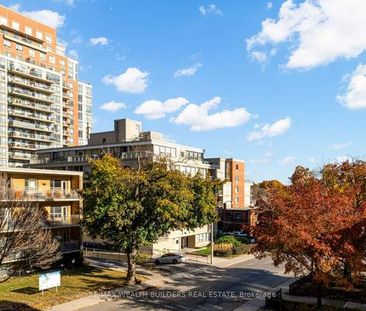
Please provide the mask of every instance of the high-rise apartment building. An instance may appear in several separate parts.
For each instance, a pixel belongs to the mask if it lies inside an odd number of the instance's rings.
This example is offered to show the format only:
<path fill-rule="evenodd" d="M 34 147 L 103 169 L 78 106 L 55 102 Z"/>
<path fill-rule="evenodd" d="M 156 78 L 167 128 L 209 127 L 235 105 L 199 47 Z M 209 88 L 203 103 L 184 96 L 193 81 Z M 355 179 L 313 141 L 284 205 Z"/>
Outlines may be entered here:
<path fill-rule="evenodd" d="M 65 47 L 57 41 L 56 30 L 10 9 L 0 6 L 0 166 L 22 166 L 35 157 L 35 151 L 41 149 L 85 144 L 91 129 L 92 118 L 91 116 L 92 90 L 91 85 L 78 81 L 78 62 L 65 55 Z"/>

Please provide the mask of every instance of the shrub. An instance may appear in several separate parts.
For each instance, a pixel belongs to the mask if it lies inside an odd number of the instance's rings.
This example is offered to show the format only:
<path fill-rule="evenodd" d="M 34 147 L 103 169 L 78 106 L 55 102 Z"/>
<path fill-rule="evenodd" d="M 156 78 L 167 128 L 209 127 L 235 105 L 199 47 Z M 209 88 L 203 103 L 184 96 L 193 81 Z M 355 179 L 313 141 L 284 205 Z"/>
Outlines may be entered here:
<path fill-rule="evenodd" d="M 250 239 L 247 237 L 235 237 L 240 243 L 245 244 L 250 244 Z"/>
<path fill-rule="evenodd" d="M 240 241 L 238 241 L 235 237 L 230 235 L 226 235 L 219 238 L 216 243 L 221 244 L 231 244 L 232 247 L 235 247 L 240 245 Z"/>
<path fill-rule="evenodd" d="M 142 264 L 149 260 L 151 256 L 149 256 L 151 255 L 145 252 L 138 252 L 136 256 L 135 260 L 137 264 Z"/>
<path fill-rule="evenodd" d="M 233 254 L 232 249 L 232 244 L 228 243 L 220 243 L 214 245 L 214 255 L 216 256 L 223 257 L 230 256 Z"/>
<path fill-rule="evenodd" d="M 235 247 L 234 246 L 232 250 L 234 255 L 245 254 L 249 254 L 250 252 L 251 247 L 249 245 L 245 244 L 241 244 L 241 245 Z"/>

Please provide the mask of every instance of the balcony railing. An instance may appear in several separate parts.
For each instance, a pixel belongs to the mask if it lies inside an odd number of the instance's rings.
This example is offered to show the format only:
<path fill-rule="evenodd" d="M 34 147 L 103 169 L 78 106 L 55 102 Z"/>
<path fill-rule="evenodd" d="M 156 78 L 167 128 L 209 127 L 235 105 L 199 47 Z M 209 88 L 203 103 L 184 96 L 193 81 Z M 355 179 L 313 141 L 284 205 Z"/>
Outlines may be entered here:
<path fill-rule="evenodd" d="M 34 92 L 18 87 L 8 87 L 9 93 L 19 96 L 31 99 L 36 99 L 43 102 L 50 103 L 51 105 L 52 101 L 51 97 L 43 94 Z"/>
<path fill-rule="evenodd" d="M 53 215 L 50 215 L 47 219 L 47 225 L 51 226 L 64 225 L 79 225 L 81 220 L 80 215 L 74 215 L 63 217 L 57 217 Z"/>
<path fill-rule="evenodd" d="M 80 195 L 76 190 L 66 191 L 60 188 L 52 188 L 45 191 L 41 191 L 37 189 L 11 189 L 8 193 L 14 195 L 16 199 L 23 199 L 33 201 L 46 201 L 69 200 L 80 200 Z"/>
<path fill-rule="evenodd" d="M 50 113 L 51 113 L 50 106 L 44 104 L 39 102 L 33 102 L 12 97 L 9 96 L 8 99 L 8 104 L 11 105 L 27 108 L 29 109 L 30 107 L 34 110 Z"/>
<path fill-rule="evenodd" d="M 52 132 L 52 128 L 48 126 L 39 124 L 35 124 L 34 122 L 27 122 L 16 120 L 10 120 L 9 122 L 9 126 L 17 127 L 21 128 L 30 129 L 47 132 Z"/>

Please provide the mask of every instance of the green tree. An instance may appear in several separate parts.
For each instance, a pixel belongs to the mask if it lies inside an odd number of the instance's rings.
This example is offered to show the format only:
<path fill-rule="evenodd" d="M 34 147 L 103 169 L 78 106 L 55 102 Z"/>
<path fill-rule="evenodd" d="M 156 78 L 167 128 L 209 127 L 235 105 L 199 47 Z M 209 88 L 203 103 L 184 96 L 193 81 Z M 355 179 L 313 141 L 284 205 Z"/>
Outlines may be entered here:
<path fill-rule="evenodd" d="M 199 176 L 189 177 L 174 169 L 169 169 L 167 162 L 163 161 L 138 161 L 137 168 L 125 168 L 119 159 L 107 155 L 100 159 L 91 162 L 91 173 L 88 178 L 88 182 L 83 191 L 84 203 L 84 221 L 89 234 L 110 240 L 127 254 L 128 266 L 127 280 L 128 284 L 135 284 L 136 255 L 141 246 L 156 242 L 158 238 L 176 229 L 193 229 L 212 222 L 216 219 L 216 200 L 215 191 L 217 184 L 208 179 Z"/>

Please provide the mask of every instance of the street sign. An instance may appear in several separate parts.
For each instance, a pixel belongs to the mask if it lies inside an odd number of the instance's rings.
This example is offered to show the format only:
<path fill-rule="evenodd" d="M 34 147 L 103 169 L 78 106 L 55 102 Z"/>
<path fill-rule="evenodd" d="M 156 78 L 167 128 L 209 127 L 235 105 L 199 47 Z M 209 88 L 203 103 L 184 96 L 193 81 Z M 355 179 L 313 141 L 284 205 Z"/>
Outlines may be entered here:
<path fill-rule="evenodd" d="M 58 270 L 58 271 L 47 272 L 39 274 L 39 290 L 41 291 L 51 288 L 56 287 L 56 288 L 61 285 L 61 271 Z"/>

